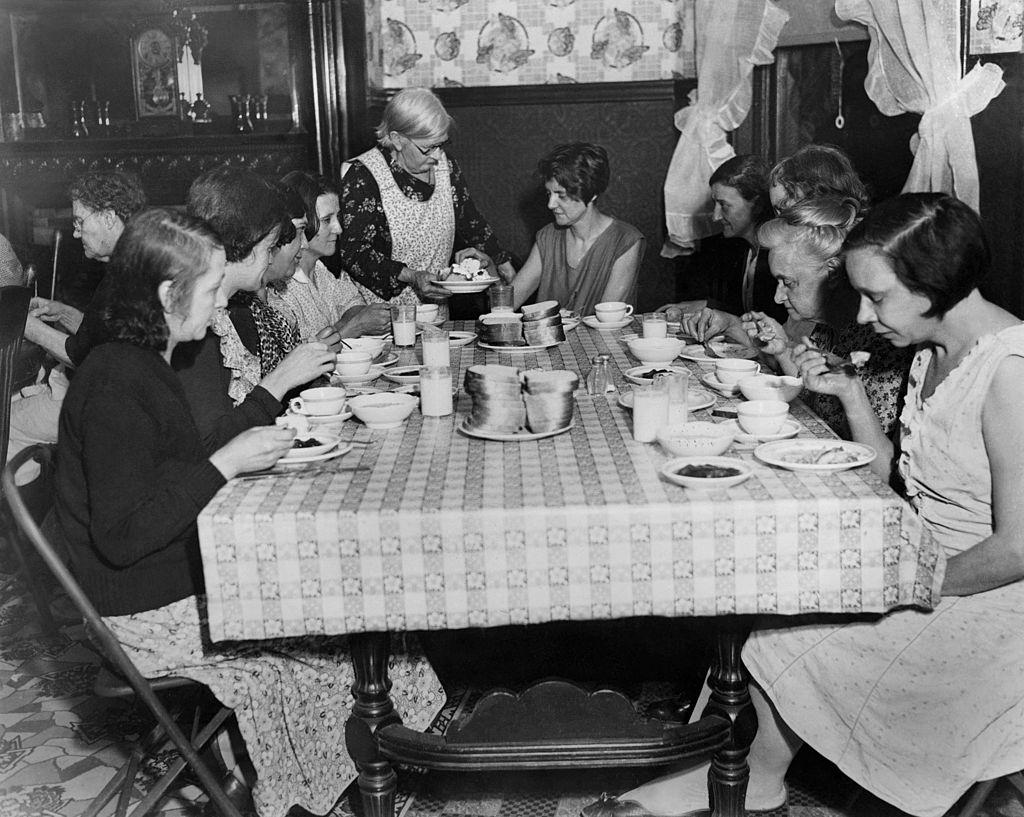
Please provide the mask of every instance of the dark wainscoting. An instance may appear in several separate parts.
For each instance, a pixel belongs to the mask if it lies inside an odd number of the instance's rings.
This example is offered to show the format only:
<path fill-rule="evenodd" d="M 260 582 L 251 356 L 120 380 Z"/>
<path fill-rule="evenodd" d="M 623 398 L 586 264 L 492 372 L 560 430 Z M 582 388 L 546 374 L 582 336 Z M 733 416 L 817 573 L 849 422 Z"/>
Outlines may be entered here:
<path fill-rule="evenodd" d="M 674 298 L 674 268 L 658 255 L 664 236 L 662 184 L 678 137 L 672 115 L 685 101 L 693 82 L 661 82 L 558 85 L 500 88 L 455 88 L 438 90 L 457 125 L 452 134 L 451 153 L 463 168 L 475 201 L 504 244 L 523 261 L 529 252 L 535 232 L 549 221 L 541 181 L 536 174 L 536 162 L 557 143 L 587 140 L 604 146 L 611 156 L 612 180 L 600 203 L 604 211 L 636 226 L 647 238 L 647 248 L 640 275 L 639 309 L 652 309 Z M 383 99 L 372 100 L 368 121 L 378 123 Z"/>

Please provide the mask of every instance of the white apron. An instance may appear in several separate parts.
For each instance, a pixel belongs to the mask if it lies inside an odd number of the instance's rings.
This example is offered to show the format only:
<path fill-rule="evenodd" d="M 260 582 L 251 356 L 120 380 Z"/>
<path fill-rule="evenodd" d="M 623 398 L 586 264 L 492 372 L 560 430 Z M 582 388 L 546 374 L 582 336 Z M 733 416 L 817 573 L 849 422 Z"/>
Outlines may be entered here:
<path fill-rule="evenodd" d="M 439 271 L 447 266 L 453 252 L 455 233 L 455 218 L 448 158 L 442 151 L 434 170 L 435 184 L 434 193 L 428 201 L 415 201 L 406 197 L 395 181 L 387 161 L 378 149 L 374 148 L 357 157 L 375 178 L 379 188 L 384 212 L 387 218 L 392 241 L 392 258 L 412 269 Z M 419 303 L 420 299 L 412 287 L 408 286 L 391 299 L 390 303 Z M 360 290 L 369 302 L 379 301 L 380 297 L 357 282 Z M 441 304 L 445 312 L 447 304 Z"/>

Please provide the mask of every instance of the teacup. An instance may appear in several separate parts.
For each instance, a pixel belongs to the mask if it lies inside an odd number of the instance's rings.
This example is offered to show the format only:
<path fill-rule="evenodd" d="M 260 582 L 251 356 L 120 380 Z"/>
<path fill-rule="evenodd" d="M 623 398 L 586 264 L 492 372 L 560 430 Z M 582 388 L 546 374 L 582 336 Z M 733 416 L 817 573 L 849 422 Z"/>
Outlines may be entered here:
<path fill-rule="evenodd" d="M 770 435 L 778 433 L 782 427 L 787 417 L 790 405 L 785 401 L 773 400 L 752 400 L 740 404 L 737 408 L 737 420 L 740 427 L 749 434 L 758 435 Z"/>
<path fill-rule="evenodd" d="M 300 392 L 298 397 L 289 400 L 289 408 L 294 412 L 311 416 L 327 416 L 339 414 L 344 409 L 346 401 L 346 390 L 341 387 L 332 387 L 328 386 L 307 389 Z"/>
<path fill-rule="evenodd" d="M 757 374 L 760 370 L 760 366 L 756 361 L 731 358 L 715 360 L 715 368 L 716 380 L 725 385 L 735 385 L 741 380 L 752 375 Z"/>
<path fill-rule="evenodd" d="M 368 372 L 372 361 L 372 357 L 368 352 L 360 350 L 348 350 L 344 349 L 336 354 L 335 372 L 340 375 L 345 376 L 355 376 L 364 374 Z"/>
<path fill-rule="evenodd" d="M 614 302 L 604 302 L 596 304 L 594 308 L 596 317 L 602 322 L 613 322 L 620 321 L 633 314 L 634 309 L 632 305 L 622 302 L 612 301 Z"/>
<path fill-rule="evenodd" d="M 429 303 L 427 304 L 420 304 L 416 306 L 416 320 L 419 322 L 429 323 L 437 319 L 438 313 L 438 304 Z"/>

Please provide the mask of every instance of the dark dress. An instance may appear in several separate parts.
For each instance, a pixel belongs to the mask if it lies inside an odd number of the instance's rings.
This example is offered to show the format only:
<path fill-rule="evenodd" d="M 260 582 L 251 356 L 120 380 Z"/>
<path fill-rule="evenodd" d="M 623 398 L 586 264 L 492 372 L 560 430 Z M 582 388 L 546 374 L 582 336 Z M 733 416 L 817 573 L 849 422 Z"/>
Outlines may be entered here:
<path fill-rule="evenodd" d="M 739 316 L 744 313 L 742 285 L 750 246 L 744 239 L 717 235 L 702 240 L 700 249 L 693 257 L 689 266 L 694 280 L 687 282 L 687 299 L 706 299 L 709 307 Z M 768 267 L 768 250 L 762 249 L 757 256 L 753 294 L 753 307 L 784 325 L 788 317 L 786 309 L 774 300 L 777 284 Z"/>

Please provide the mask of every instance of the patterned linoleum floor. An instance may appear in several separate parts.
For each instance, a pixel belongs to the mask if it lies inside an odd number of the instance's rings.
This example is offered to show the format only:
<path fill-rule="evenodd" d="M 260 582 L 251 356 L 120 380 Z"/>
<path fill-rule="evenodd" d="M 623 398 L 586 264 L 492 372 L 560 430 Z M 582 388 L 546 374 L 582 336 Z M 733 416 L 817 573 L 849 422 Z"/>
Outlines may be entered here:
<path fill-rule="evenodd" d="M 95 698 L 90 690 L 100 662 L 57 590 L 52 595 L 61 626 L 59 638 L 43 638 L 35 621 L 35 611 L 18 578 L 3 571 L 0 559 L 0 817 L 79 817 L 125 758 L 127 742 L 150 724 L 147 715 L 130 703 Z M 622 792 L 644 780 L 639 772 L 596 771 L 476 775 L 400 770 L 397 817 L 574 817 L 603 791 Z M 789 805 L 764 817 L 899 817 L 899 813 L 863 792 L 828 763 L 805 751 L 791 769 Z M 160 813 L 168 817 L 202 817 L 206 800 L 195 787 L 187 787 L 163 802 Z M 1024 817 L 1024 808 L 1008 786 L 1000 786 L 994 792 L 982 817 Z M 455 690 L 433 728 L 438 731 L 470 710 L 479 693 L 470 689 Z M 337 817 L 351 817 L 359 812 L 358 796 L 353 790 L 331 813 Z M 646 686 L 631 690 L 635 699 L 661 695 L 665 690 Z M 140 777 L 137 793 L 141 796 L 152 780 L 152 773 Z M 152 771 L 157 771 L 174 756 L 167 751 Z M 113 814 L 112 805 L 103 814 Z"/>

